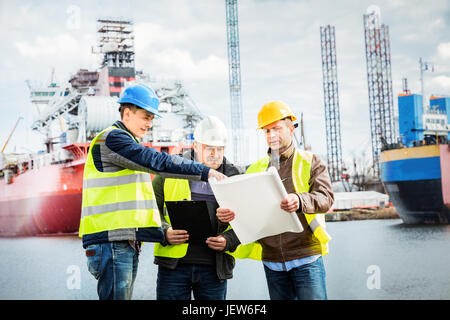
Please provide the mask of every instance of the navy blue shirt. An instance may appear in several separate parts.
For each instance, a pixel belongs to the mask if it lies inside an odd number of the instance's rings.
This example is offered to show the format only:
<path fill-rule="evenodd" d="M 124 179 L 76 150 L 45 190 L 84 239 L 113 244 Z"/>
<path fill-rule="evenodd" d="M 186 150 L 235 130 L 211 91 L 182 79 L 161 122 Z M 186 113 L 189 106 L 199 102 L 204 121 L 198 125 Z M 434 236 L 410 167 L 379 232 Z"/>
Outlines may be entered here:
<path fill-rule="evenodd" d="M 108 133 L 105 139 L 106 150 L 102 150 L 99 145 L 93 146 L 92 152 L 94 163 L 97 169 L 102 172 L 115 172 L 127 168 L 133 170 L 147 172 L 160 175 L 166 178 L 175 178 L 188 179 L 194 181 L 198 180 L 207 181 L 210 168 L 203 164 L 186 159 L 177 155 L 170 155 L 164 152 L 159 152 L 152 148 L 146 147 L 140 144 L 137 139 L 132 137 L 130 132 L 121 121 L 117 121 L 112 125 L 119 130 L 113 130 Z"/>

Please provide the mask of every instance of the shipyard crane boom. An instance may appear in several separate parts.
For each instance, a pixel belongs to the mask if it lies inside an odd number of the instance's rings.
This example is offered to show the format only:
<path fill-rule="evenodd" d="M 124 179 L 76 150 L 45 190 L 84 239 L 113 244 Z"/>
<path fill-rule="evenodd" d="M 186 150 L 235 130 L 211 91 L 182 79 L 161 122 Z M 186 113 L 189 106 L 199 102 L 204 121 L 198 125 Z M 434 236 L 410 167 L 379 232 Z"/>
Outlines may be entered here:
<path fill-rule="evenodd" d="M 17 126 L 21 119 L 22 121 L 23 117 L 20 116 L 16 122 L 11 132 L 8 137 L 6 142 L 2 149 L 1 153 L 3 153 L 5 149 Z"/>
<path fill-rule="evenodd" d="M 243 121 L 242 116 L 241 82 L 240 65 L 239 37 L 238 14 L 238 7 L 237 0 L 225 0 L 226 8 L 227 40 L 229 75 L 230 96 L 231 104 L 231 123 L 232 131 L 233 153 L 233 159 L 235 163 L 240 162 L 243 153 L 242 136 Z"/>
<path fill-rule="evenodd" d="M 63 90 L 64 96 L 60 99 L 52 99 L 48 104 L 45 110 L 42 111 L 38 120 L 35 121 L 32 126 L 32 129 L 42 132 L 49 127 L 52 122 L 57 119 L 61 116 L 65 115 L 71 112 L 78 107 L 78 104 L 82 96 L 82 94 L 76 90 L 68 87 L 64 92 Z"/>

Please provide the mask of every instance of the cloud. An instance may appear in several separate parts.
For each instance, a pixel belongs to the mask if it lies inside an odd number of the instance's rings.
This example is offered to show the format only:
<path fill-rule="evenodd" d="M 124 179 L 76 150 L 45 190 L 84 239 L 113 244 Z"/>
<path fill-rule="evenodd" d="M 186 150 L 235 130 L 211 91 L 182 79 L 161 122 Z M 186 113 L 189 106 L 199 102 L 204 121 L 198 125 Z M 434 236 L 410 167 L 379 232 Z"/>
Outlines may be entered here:
<path fill-rule="evenodd" d="M 447 94 L 447 96 L 450 91 L 450 76 L 440 75 L 442 76 L 438 76 L 431 79 L 431 86 L 433 93 L 438 94 L 446 93 Z"/>
<path fill-rule="evenodd" d="M 173 46 L 181 46 L 192 43 L 207 40 L 221 35 L 225 35 L 223 30 L 216 25 L 212 24 L 198 22 L 198 23 L 185 27 L 175 28 L 158 23 L 144 22 L 146 23 L 139 23 L 134 26 L 134 29 L 136 41 L 136 49 L 141 49 L 151 46 L 162 48 L 162 47 Z"/>
<path fill-rule="evenodd" d="M 205 23 L 197 23 L 185 28 L 173 28 L 160 23 L 140 23 L 135 25 L 135 33 L 136 59 L 139 64 L 139 68 L 143 68 L 147 70 L 152 70 L 152 74 L 161 74 L 178 77 L 185 81 L 211 80 L 218 79 L 225 80 L 227 76 L 227 67 L 228 63 L 226 55 L 226 47 L 223 42 L 222 56 L 219 56 L 220 52 L 213 53 L 211 42 L 217 41 L 216 38 L 222 35 L 225 41 L 225 33 L 216 25 L 212 25 Z"/>
<path fill-rule="evenodd" d="M 147 58 L 149 60 L 160 70 L 162 74 L 172 74 L 186 81 L 195 80 L 212 80 L 217 78 L 226 79 L 227 73 L 227 60 L 213 55 L 210 55 L 203 59 L 194 60 L 189 51 L 176 49 L 168 49 L 163 51 L 150 53 Z"/>
<path fill-rule="evenodd" d="M 447 43 L 440 43 L 437 48 L 438 53 L 438 57 L 443 60 L 450 60 L 450 42 L 445 42 Z"/>
<path fill-rule="evenodd" d="M 37 36 L 33 42 L 27 41 L 16 41 L 14 46 L 18 49 L 21 56 L 28 58 L 44 57 L 60 55 L 70 54 L 77 45 L 77 41 L 70 35 L 66 34 L 62 34 L 53 37 L 43 36 Z"/>
<path fill-rule="evenodd" d="M 14 42 L 14 46 L 23 61 L 29 61 L 30 59 L 35 62 L 38 61 L 42 64 L 57 64 L 59 69 L 65 69 L 64 66 L 70 60 L 70 67 L 77 65 L 80 67 L 87 64 L 95 64 L 97 57 L 91 53 L 91 45 L 95 44 L 95 39 L 93 35 L 83 35 L 76 37 L 69 33 L 60 33 L 62 34 L 50 35 L 38 35 L 34 38 L 30 40 L 18 40 Z"/>

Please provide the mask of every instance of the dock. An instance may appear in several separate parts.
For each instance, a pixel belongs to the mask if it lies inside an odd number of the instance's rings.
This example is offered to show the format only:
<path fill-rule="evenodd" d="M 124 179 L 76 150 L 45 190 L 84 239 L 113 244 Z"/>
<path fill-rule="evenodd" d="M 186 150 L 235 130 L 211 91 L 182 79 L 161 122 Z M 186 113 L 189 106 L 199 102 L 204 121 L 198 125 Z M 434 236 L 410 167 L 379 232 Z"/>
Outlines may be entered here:
<path fill-rule="evenodd" d="M 347 210 L 342 210 L 330 212 L 326 213 L 325 218 L 326 222 L 343 221 L 363 220 L 374 219 L 401 219 L 394 207 L 388 207 L 386 208 L 354 208 Z"/>

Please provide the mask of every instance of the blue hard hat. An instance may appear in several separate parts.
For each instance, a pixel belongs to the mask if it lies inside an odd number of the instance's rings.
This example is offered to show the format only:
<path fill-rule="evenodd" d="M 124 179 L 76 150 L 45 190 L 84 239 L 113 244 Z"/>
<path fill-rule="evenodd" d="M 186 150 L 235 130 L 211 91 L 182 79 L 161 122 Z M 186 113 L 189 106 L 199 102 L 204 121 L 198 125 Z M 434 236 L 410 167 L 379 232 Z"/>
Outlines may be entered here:
<path fill-rule="evenodd" d="M 127 89 L 123 90 L 118 101 L 119 104 L 130 103 L 135 105 L 154 114 L 155 116 L 162 117 L 158 112 L 159 100 L 154 90 L 147 86 L 143 84 L 138 84 L 125 88 Z"/>

